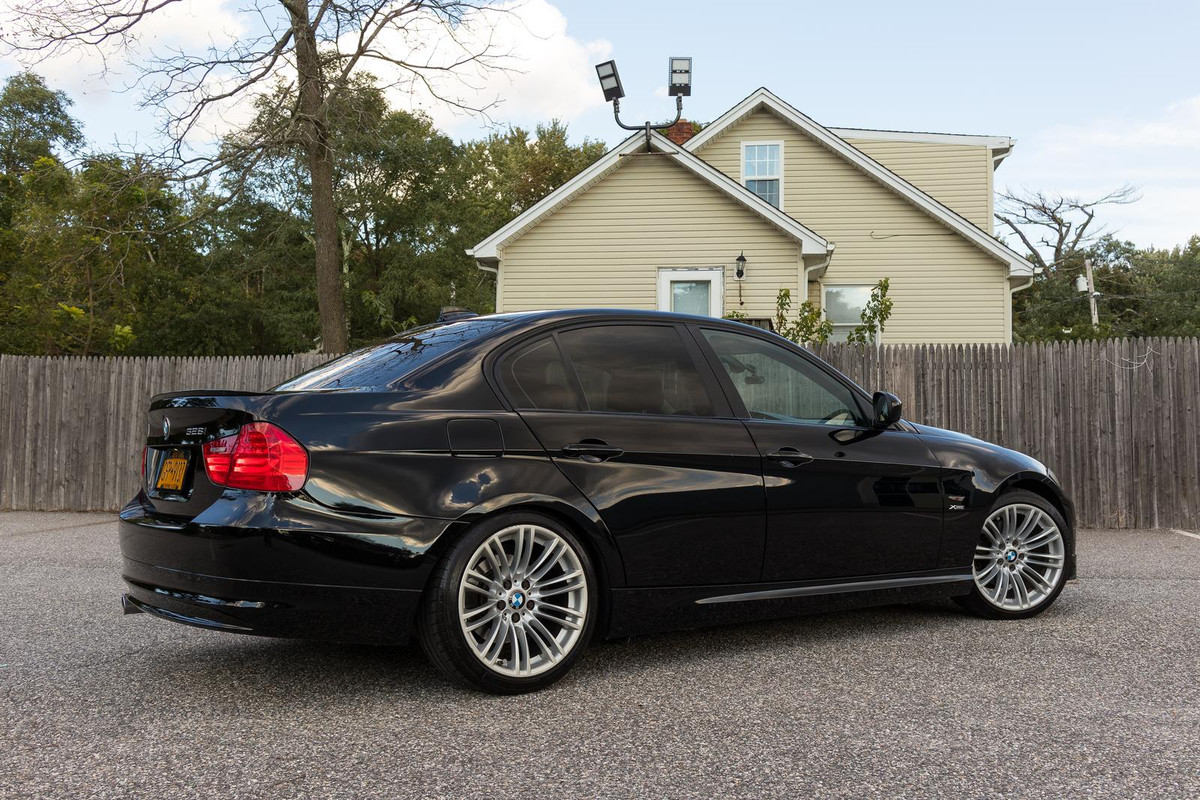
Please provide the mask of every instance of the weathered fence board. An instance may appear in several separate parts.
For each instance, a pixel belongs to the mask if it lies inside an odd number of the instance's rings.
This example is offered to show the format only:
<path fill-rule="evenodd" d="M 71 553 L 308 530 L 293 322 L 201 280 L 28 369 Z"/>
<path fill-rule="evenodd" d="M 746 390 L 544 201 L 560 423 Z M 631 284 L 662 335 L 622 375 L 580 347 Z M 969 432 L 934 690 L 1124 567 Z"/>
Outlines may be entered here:
<path fill-rule="evenodd" d="M 903 397 L 906 418 L 968 433 L 1032 455 L 1053 467 L 1076 502 L 1081 523 L 1088 526 L 1200 528 L 1200 339 L 1154 339 L 1014 345 L 901 345 L 864 349 L 832 344 L 817 348 L 818 353 L 869 390 L 885 388 Z M 148 397 L 159 392 L 193 388 L 263 389 L 321 362 L 325 356 L 308 354 L 291 356 L 214 358 L 37 358 L 0 355 L 0 509 L 48 510 L 61 509 L 94 510 L 118 508 L 134 493 Z"/>

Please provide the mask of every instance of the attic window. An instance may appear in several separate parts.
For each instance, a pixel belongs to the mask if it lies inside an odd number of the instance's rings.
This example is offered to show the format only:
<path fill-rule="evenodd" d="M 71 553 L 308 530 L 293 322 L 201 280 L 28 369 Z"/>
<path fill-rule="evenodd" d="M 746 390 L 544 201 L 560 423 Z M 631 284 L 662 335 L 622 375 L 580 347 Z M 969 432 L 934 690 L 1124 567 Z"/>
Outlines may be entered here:
<path fill-rule="evenodd" d="M 777 208 L 782 206 L 782 142 L 742 142 L 743 167 L 742 171 L 744 186 Z"/>

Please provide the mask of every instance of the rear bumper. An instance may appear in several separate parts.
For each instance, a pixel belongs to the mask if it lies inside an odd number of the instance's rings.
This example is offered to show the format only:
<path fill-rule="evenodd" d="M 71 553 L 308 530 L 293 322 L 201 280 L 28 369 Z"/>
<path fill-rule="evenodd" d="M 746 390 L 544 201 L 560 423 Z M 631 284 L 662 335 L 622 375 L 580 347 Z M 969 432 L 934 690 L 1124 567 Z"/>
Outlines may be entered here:
<path fill-rule="evenodd" d="M 128 613 L 132 608 L 171 621 L 209 629 L 264 636 L 392 644 L 404 644 L 408 639 L 422 592 L 416 589 L 387 589 L 353 586 L 332 586 L 226 579 L 208 575 L 179 572 L 123 559 L 123 576 L 128 590 L 123 598 Z"/>
<path fill-rule="evenodd" d="M 142 611 L 172 621 L 210 629 L 267 636 L 399 644 L 407 641 L 434 557 L 429 551 L 449 523 L 444 520 L 405 517 L 365 518 L 322 509 L 301 497 L 227 492 L 208 509 L 188 522 L 157 514 L 141 494 L 120 513 L 119 532 L 127 612 Z"/>

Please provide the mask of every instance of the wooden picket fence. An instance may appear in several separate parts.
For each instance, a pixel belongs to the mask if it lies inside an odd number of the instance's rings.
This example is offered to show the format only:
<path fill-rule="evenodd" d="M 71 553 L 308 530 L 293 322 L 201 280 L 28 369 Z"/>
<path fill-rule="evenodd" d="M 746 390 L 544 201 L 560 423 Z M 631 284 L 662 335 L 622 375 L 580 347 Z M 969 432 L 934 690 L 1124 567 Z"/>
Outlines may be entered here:
<path fill-rule="evenodd" d="M 1027 453 L 1052 466 L 1074 499 L 1082 526 L 1095 527 L 1200 529 L 1200 339 L 1171 338 L 1016 345 L 897 345 L 863 349 L 842 345 L 825 345 L 816 351 L 868 390 L 887 389 L 903 398 L 906 418 L 960 431 Z M 308 354 L 291 356 L 210 358 L 53 358 L 0 356 L 0 509 L 45 510 L 104 510 L 118 508 L 134 493 L 148 398 L 155 393 L 190 388 L 263 389 L 321 362 L 325 356 Z"/>

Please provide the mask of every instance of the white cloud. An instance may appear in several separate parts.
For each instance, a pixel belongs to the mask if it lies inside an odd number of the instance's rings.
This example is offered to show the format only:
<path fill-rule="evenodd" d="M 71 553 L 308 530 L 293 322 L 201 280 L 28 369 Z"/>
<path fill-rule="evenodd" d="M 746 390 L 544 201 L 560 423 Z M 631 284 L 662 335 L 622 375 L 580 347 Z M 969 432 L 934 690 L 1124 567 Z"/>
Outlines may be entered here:
<path fill-rule="evenodd" d="M 1077 145 L 1123 150 L 1151 148 L 1180 148 L 1200 151 L 1200 96 L 1171 104 L 1158 119 L 1139 121 L 1129 121 L 1114 119 L 1099 120 L 1084 127 L 1061 125 L 1051 128 L 1047 133 L 1060 138 L 1058 152 L 1065 152 Z"/>
<path fill-rule="evenodd" d="M 1054 125 L 1021 140 L 1012 156 L 997 175 L 997 186 L 1020 187 L 1088 197 L 1098 196 L 1127 183 L 1140 187 L 1141 199 L 1132 205 L 1102 209 L 1097 218 L 1121 237 L 1142 246 L 1175 246 L 1200 233 L 1200 95 L 1174 103 L 1148 119 L 1098 118 L 1079 125 Z"/>
<path fill-rule="evenodd" d="M 450 30 L 428 16 L 414 21 L 407 30 L 388 30 L 379 37 L 375 48 L 392 57 L 413 62 L 450 63 L 468 53 L 485 49 L 500 56 L 492 70 L 468 63 L 451 74 L 430 73 L 433 89 L 378 60 L 363 60 L 360 68 L 378 74 L 396 108 L 425 111 L 441 129 L 455 136 L 476 136 L 486 120 L 440 101 L 435 94 L 474 108 L 490 107 L 488 119 L 527 126 L 553 118 L 570 119 L 604 104 L 595 82 L 594 64 L 609 57 L 612 45 L 604 40 L 582 42 L 569 35 L 565 16 L 547 0 L 511 0 L 496 7 L 500 13 L 480 15 Z M 211 47 L 220 51 L 239 38 L 257 34 L 258 20 L 250 31 L 246 15 L 233 0 L 188 0 L 155 13 L 138 25 L 136 44 L 128 51 L 80 46 L 37 63 L 12 57 L 0 60 L 0 76 L 30 65 L 55 88 L 66 90 L 77 102 L 76 112 L 87 122 L 89 136 L 102 143 L 109 139 L 152 147 L 161 121 L 136 106 L 142 92 L 130 88 L 139 75 L 137 65 L 158 54 L 180 51 L 196 54 Z M 253 108 L 244 96 L 210 109 L 190 140 L 199 148 L 248 120 Z M 0 0 L 0 20 L 11 11 L 12 0 Z"/>
<path fill-rule="evenodd" d="M 177 51 L 195 54 L 210 48 L 222 51 L 246 32 L 244 20 L 231 0 L 185 0 L 177 4 L 170 4 L 151 14 L 137 24 L 124 48 L 114 40 L 98 46 L 75 45 L 43 58 L 37 52 L 15 52 L 0 60 L 0 69 L 7 74 L 27 67 L 43 76 L 51 87 L 66 91 L 77 103 L 76 111 L 89 123 L 88 134 L 102 142 L 110 137 L 125 144 L 153 142 L 161 121 L 137 107 L 145 87 L 134 85 L 141 74 L 139 67 L 157 55 L 167 56 Z M 224 117 L 232 113 L 238 121 L 244 121 L 247 109 L 231 103 L 228 108 L 214 110 L 195 139 L 207 141 L 230 126 Z M 8 17 L 13 11 L 11 0 L 0 0 L 0 18 Z"/>
<path fill-rule="evenodd" d="M 77 45 L 43 61 L 38 61 L 35 53 L 16 54 L 4 60 L 12 64 L 32 67 L 57 86 L 68 91 L 118 91 L 138 76 L 131 65 L 158 52 L 176 49 L 194 53 L 207 46 L 223 47 L 244 33 L 244 25 L 236 11 L 229 8 L 231 0 L 185 0 L 181 3 L 168 5 L 151 14 L 133 28 L 128 50 L 121 50 L 115 42 L 98 46 Z M 0 19 L 13 13 L 13 0 L 0 0 Z"/>
<path fill-rule="evenodd" d="M 379 49 L 395 57 L 412 61 L 425 59 L 440 64 L 486 48 L 499 56 L 494 70 L 472 65 L 459 69 L 456 77 L 433 75 L 435 93 L 474 108 L 492 106 L 487 115 L 506 124 L 529 124 L 554 118 L 569 119 L 604 104 L 596 84 L 594 64 L 608 58 L 613 46 L 603 39 L 583 43 L 568 34 L 566 17 L 547 0 L 520 0 L 499 5 L 499 13 L 473 19 L 455 31 L 455 42 L 448 38 L 444 29 L 428 23 L 415 25 L 410 32 L 390 31 L 380 37 Z M 364 67 L 390 85 L 389 98 L 395 106 L 410 110 L 424 110 L 441 129 L 455 135 L 473 135 L 480 125 L 480 118 L 439 101 L 426 86 L 406 79 L 389 65 L 371 62 Z"/>

